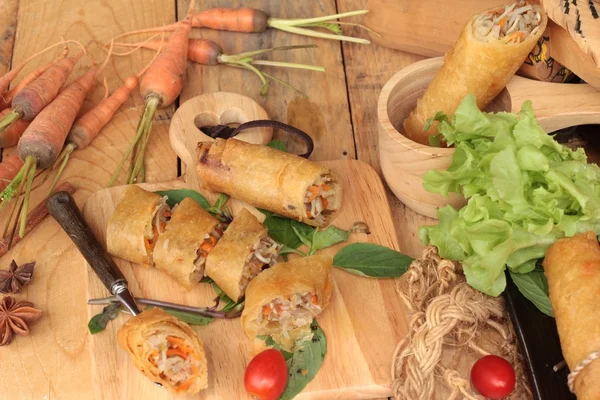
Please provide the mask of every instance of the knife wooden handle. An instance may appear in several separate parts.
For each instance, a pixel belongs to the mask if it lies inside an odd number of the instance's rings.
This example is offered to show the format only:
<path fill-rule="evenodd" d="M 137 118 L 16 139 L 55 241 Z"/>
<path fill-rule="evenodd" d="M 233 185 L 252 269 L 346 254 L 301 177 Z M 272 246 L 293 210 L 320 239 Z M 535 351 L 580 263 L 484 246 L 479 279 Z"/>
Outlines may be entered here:
<path fill-rule="evenodd" d="M 50 196 L 47 203 L 47 207 L 50 215 L 59 223 L 62 228 L 70 237 L 96 274 L 111 293 L 114 284 L 119 281 L 126 282 L 125 278 L 111 257 L 104 249 L 95 237 L 85 222 L 72 196 L 68 192 L 62 191 Z"/>

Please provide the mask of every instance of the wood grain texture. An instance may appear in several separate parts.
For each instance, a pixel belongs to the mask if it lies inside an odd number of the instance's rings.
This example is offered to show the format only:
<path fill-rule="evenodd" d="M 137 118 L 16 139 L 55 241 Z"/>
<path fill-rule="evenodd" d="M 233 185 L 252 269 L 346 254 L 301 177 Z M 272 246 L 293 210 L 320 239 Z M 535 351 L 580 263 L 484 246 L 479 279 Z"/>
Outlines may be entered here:
<path fill-rule="evenodd" d="M 327 69 L 326 73 L 282 68 L 265 67 L 264 71 L 290 83 L 311 98 L 307 99 L 297 93 L 275 82 L 271 83 L 266 98 L 259 95 L 261 84 L 256 74 L 226 66 L 210 66 L 190 65 L 185 87 L 181 97 L 181 102 L 200 94 L 221 91 L 239 93 L 256 99 L 272 119 L 296 126 L 311 135 L 315 142 L 315 151 L 310 159 L 319 160 L 354 158 L 354 148 L 340 45 L 338 41 L 310 38 L 270 29 L 262 34 L 245 34 L 195 29 L 191 35 L 212 40 L 222 46 L 225 53 L 230 54 L 277 46 L 308 44 L 317 44 L 319 48 L 275 52 L 268 55 L 264 59 L 323 66 Z M 212 7 L 251 7 L 260 9 L 277 18 L 303 18 L 336 13 L 335 0 L 301 1 L 288 0 L 282 1 L 256 0 L 205 0 L 197 3 L 204 9 Z M 188 0 L 177 0 L 180 19 L 188 8 Z M 289 137 L 284 133 L 275 131 L 275 136 L 289 142 Z"/>
<path fill-rule="evenodd" d="M 369 279 L 334 269 L 335 283 L 331 303 L 318 320 L 327 336 L 328 348 L 323 366 L 315 378 L 296 399 L 371 399 L 391 394 L 390 384 L 391 355 L 397 343 L 406 333 L 406 322 L 401 301 L 396 292 L 399 279 Z M 322 162 L 340 174 L 345 192 L 342 210 L 333 223 L 343 229 L 349 229 L 355 221 L 364 221 L 370 226 L 371 234 L 353 234 L 348 242 L 371 242 L 398 249 L 384 189 L 374 170 L 357 160 L 339 160 Z M 204 343 L 209 365 L 209 388 L 194 398 L 209 399 L 247 399 L 241 378 L 250 359 L 250 344 L 242 330 L 239 320 L 229 321 L 216 321 L 207 326 L 193 328 Z M 176 398 L 155 385 L 136 370 L 124 351 L 116 347 L 116 331 L 127 317 L 120 317 L 103 332 L 92 337 L 90 342 L 96 398 L 122 398 L 167 399 Z M 214 294 L 211 285 L 201 284 L 188 292 L 158 269 L 143 268 L 121 260 L 115 260 L 128 280 L 131 291 L 137 296 L 199 306 L 211 304 Z M 123 193 L 124 186 L 99 191 L 90 198 L 84 207 L 84 217 L 101 242 L 105 241 L 106 223 Z M 105 297 L 108 291 L 88 268 L 87 285 L 89 297 Z M 181 182 L 143 185 L 148 191 L 183 186 Z M 344 244 L 339 244 L 322 252 L 332 257 Z M 233 214 L 239 211 L 243 202 L 229 201 Z M 82 269 L 86 262 L 78 258 L 70 267 Z M 99 307 L 89 306 L 89 317 L 100 311 Z M 201 190 L 212 202 L 216 196 Z M 253 209 L 255 215 L 262 215 Z"/>
<path fill-rule="evenodd" d="M 3 0 L 0 4 L 0 76 L 10 70 L 17 22 L 17 12 L 19 4 L 19 0 Z"/>
<path fill-rule="evenodd" d="M 35 324 L 30 335 L 16 340 L 12 345 L 0 350 L 0 397 L 10 399 L 66 399 L 91 398 L 93 367 L 90 360 L 88 322 L 85 285 L 87 275 L 81 265 L 71 268 L 71 263 L 81 261 L 81 256 L 69 239 L 55 222 L 49 217 L 0 260 L 0 267 L 5 269 L 13 257 L 18 263 L 37 260 L 36 270 L 32 281 L 17 298 L 30 300 L 45 313 L 43 318 Z M 17 64 L 33 53 L 59 40 L 61 36 L 88 44 L 93 38 L 103 42 L 119 32 L 162 24 L 166 20 L 174 20 L 175 11 L 174 2 L 167 0 L 153 0 L 142 2 L 131 0 L 120 0 L 83 2 L 76 0 L 20 0 L 16 39 L 13 61 Z M 111 175 L 134 134 L 140 112 L 141 98 L 136 90 L 128 102 L 88 148 L 75 152 L 61 180 L 68 180 L 78 189 L 74 196 L 80 208 L 90 194 L 106 186 Z M 174 179 L 177 173 L 176 157 L 169 144 L 167 129 L 169 124 L 160 120 L 168 117 L 173 111 L 169 110 L 159 116 L 147 149 L 147 179 L 160 181 Z M 152 54 L 139 52 L 129 57 L 112 59 L 103 75 L 107 77 L 111 90 L 119 86 L 124 78 L 141 69 L 152 58 Z M 39 203 L 47 194 L 51 179 L 32 193 L 32 207 Z M 51 51 L 31 62 L 21 75 L 54 57 L 55 53 Z M 103 78 L 98 78 L 98 84 L 86 102 L 87 108 L 101 97 L 105 91 L 99 84 Z M 71 78 L 78 77 L 91 62 L 86 59 L 79 63 Z M 93 41 L 88 47 L 95 58 L 102 60 L 103 53 Z M 0 216 L 0 224 L 3 228 L 8 215 L 3 212 Z M 71 45 L 73 55 L 77 48 Z"/>

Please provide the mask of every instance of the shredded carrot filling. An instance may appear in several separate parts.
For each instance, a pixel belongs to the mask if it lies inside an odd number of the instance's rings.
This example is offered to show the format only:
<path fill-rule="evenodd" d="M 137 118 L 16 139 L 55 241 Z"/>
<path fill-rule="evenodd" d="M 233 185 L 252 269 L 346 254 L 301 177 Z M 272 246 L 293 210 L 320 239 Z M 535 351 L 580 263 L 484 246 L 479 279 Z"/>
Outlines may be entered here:
<path fill-rule="evenodd" d="M 312 295 L 312 299 L 311 300 L 313 304 L 318 305 L 318 300 L 316 295 Z"/>

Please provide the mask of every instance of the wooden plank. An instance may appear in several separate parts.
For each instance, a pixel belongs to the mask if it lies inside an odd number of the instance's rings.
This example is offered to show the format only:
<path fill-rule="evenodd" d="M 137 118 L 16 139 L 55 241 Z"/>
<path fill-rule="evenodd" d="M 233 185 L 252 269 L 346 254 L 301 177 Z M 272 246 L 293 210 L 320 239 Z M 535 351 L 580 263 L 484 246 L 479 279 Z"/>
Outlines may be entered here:
<path fill-rule="evenodd" d="M 22 294 L 16 296 L 20 299 L 28 299 L 45 313 L 33 327 L 30 336 L 16 338 L 14 342 L 0 351 L 0 397 L 13 399 L 91 398 L 93 367 L 90 360 L 88 322 L 85 287 L 86 273 L 81 266 L 71 269 L 68 264 L 83 258 L 53 220 L 47 219 L 1 260 L 3 269 L 13 257 L 18 263 L 37 260 L 34 278 Z M 78 40 L 85 44 L 95 39 L 103 43 L 116 33 L 144 27 L 155 26 L 175 19 L 174 3 L 170 0 L 152 0 L 141 2 L 133 0 L 113 0 L 109 2 L 81 2 L 77 0 L 22 0 L 19 8 L 14 63 L 18 62 L 63 37 Z M 80 207 L 91 193 L 105 186 L 135 132 L 135 128 L 140 114 L 141 100 L 138 91 L 89 148 L 75 153 L 63 176 L 79 190 L 74 195 Z M 156 122 L 147 152 L 147 180 L 170 180 L 176 177 L 176 157 L 168 143 L 168 122 Z M 121 84 L 123 78 L 141 69 L 152 58 L 152 54 L 138 52 L 129 57 L 112 59 L 103 75 L 108 78 L 109 87 L 113 90 Z M 48 183 L 33 192 L 32 203 L 36 205 L 48 190 Z M 105 89 L 99 83 L 86 103 L 88 107 L 102 95 Z M 25 72 L 54 57 L 50 52 L 29 65 Z M 96 59 L 101 60 L 104 53 L 93 43 L 87 47 Z M 90 62 L 84 59 L 78 66 L 73 76 L 77 77 Z M 6 213 L 0 216 L 0 226 L 5 227 Z M 158 117 L 165 118 L 173 112 L 169 109 Z"/>
<path fill-rule="evenodd" d="M 391 356 L 398 341 L 406 334 L 406 320 L 401 299 L 396 293 L 400 279 L 373 279 L 356 276 L 336 268 L 333 272 L 335 282 L 330 304 L 317 319 L 327 336 L 328 350 L 321 370 L 301 394 L 297 396 L 296 400 L 355 399 L 374 399 L 391 394 L 390 384 Z M 333 224 L 347 230 L 357 221 L 364 221 L 370 228 L 371 234 L 352 234 L 348 242 L 368 242 L 398 248 L 392 229 L 392 222 L 383 187 L 373 170 L 363 163 L 355 160 L 337 160 L 323 162 L 338 173 L 344 186 L 345 194 L 342 209 Z M 243 332 L 239 320 L 219 321 L 193 329 L 203 341 L 208 360 L 209 388 L 199 394 L 198 399 L 246 399 L 242 377 L 251 356 L 250 342 Z M 115 339 L 117 330 L 127 317 L 118 317 L 105 331 L 92 337 L 91 346 L 95 369 L 94 377 L 96 398 L 130 399 L 137 395 L 147 400 L 178 398 L 156 386 L 136 369 L 127 354 L 118 347 Z M 201 284 L 190 290 L 186 290 L 159 270 L 144 268 L 122 260 L 116 260 L 136 296 L 199 306 L 211 303 L 215 293 L 210 285 Z M 96 192 L 85 205 L 84 216 L 103 244 L 106 223 L 123 193 L 124 186 Z M 108 292 L 88 268 L 88 293 L 90 297 L 104 297 Z M 230 205 L 234 216 L 246 204 L 233 200 Z M 345 244 L 340 244 L 319 252 L 332 256 Z M 82 267 L 86 262 L 79 259 L 68 266 L 73 269 Z M 147 190 L 164 189 L 166 184 L 146 186 Z M 200 189 L 212 202 L 216 196 Z M 90 316 L 99 311 L 97 307 L 89 310 Z M 182 187 L 181 182 L 174 182 L 172 187 Z M 255 215 L 262 216 L 258 211 L 254 210 Z"/>
<path fill-rule="evenodd" d="M 381 176 L 381 172 L 378 153 L 378 130 L 377 101 L 382 88 L 392 75 L 405 66 L 424 58 L 420 56 L 383 47 L 375 43 L 368 45 L 363 45 L 351 43 L 343 43 L 343 52 L 345 68 L 348 85 L 348 96 L 350 100 L 351 115 L 356 147 L 357 158 L 371 165 Z M 428 219 L 413 212 L 404 206 L 385 185 L 386 188 L 400 246 L 403 252 L 414 257 L 419 256 L 422 246 L 418 239 L 417 227 L 428 222 Z M 337 0 L 339 12 L 344 12 L 368 8 L 367 0 Z M 349 35 L 371 38 L 369 34 L 359 28 L 343 26 L 344 34 Z M 355 17 L 348 20 L 357 23 L 365 23 L 365 17 Z M 377 29 L 376 25 L 371 28 Z"/>
<path fill-rule="evenodd" d="M 17 13 L 19 0 L 3 0 L 0 4 L 0 76 L 10 70 L 14 43 L 17 18 Z"/>
<path fill-rule="evenodd" d="M 270 84 L 268 96 L 264 97 L 259 95 L 261 85 L 259 79 L 253 73 L 224 66 L 206 66 L 194 65 L 189 68 L 186 85 L 181 97 L 181 102 L 203 93 L 218 91 L 228 91 L 246 95 L 258 101 L 265 109 L 272 119 L 292 124 L 310 134 L 315 142 L 315 150 L 311 159 L 324 160 L 354 158 L 354 146 L 349 114 L 343 66 L 339 42 L 305 37 L 270 29 L 262 34 L 248 34 L 195 29 L 192 36 L 210 39 L 221 45 L 225 53 L 231 54 L 276 46 L 308 44 L 317 44 L 319 49 L 305 49 L 271 53 L 266 59 L 323 66 L 327 69 L 326 73 L 288 69 L 264 67 L 266 72 L 290 83 L 311 97 L 307 100 L 295 92 L 277 83 Z M 204 9 L 212 7 L 251 7 L 266 11 L 271 16 L 279 18 L 304 18 L 336 13 L 335 0 L 308 1 L 302 2 L 292 0 L 280 1 L 256 0 L 204 0 L 198 2 L 197 9 Z M 178 0 L 178 12 L 181 19 L 188 8 L 189 0 Z M 286 133 L 276 132 L 275 137 L 287 139 Z"/>

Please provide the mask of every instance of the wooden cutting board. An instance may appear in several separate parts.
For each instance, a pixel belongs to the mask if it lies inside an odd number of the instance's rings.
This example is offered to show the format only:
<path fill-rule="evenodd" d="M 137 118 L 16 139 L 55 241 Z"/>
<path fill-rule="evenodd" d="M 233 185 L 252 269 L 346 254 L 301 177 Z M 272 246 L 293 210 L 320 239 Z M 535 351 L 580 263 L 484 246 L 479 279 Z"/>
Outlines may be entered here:
<path fill-rule="evenodd" d="M 372 399 L 391 395 L 391 367 L 392 355 L 398 342 L 406 333 L 406 321 L 403 306 L 397 292 L 398 279 L 373 279 L 356 276 L 335 268 L 334 273 L 335 283 L 331 304 L 318 319 L 327 337 L 328 349 L 322 368 L 314 379 L 297 399 Z M 339 172 L 343 182 L 345 193 L 342 211 L 333 223 L 340 228 L 349 229 L 355 221 L 364 221 L 370 226 L 371 234 L 352 234 L 349 242 L 371 242 L 399 249 L 384 188 L 376 172 L 364 162 L 353 160 L 338 160 L 323 163 Z M 137 371 L 126 354 L 116 343 L 117 330 L 129 316 L 122 315 L 110 323 L 106 330 L 91 337 L 90 346 L 92 360 L 94 393 L 97 399 L 166 399 L 177 398 L 154 384 Z M 250 358 L 250 343 L 243 333 L 240 323 L 237 319 L 228 321 L 220 320 L 203 327 L 193 327 L 204 343 L 209 365 L 209 388 L 196 399 L 249 399 L 243 387 L 243 375 Z M 159 271 L 145 268 L 117 259 L 117 263 L 129 282 L 130 287 L 135 296 L 151 298 L 198 306 L 211 305 L 215 295 L 210 285 L 202 284 L 189 292 Z M 90 197 L 84 208 L 84 216 L 101 243 L 105 243 L 105 231 L 106 223 L 123 193 L 125 185 L 99 191 Z M 108 292 L 82 259 L 78 259 L 72 268 L 86 268 L 88 272 L 86 284 L 89 298 L 104 297 Z M 141 185 L 148 190 L 186 187 L 186 183 L 179 181 Z M 102 310 L 101 306 L 88 306 L 89 318 Z M 323 251 L 332 256 L 341 248 L 342 244 Z M 230 201 L 234 215 L 241 205 L 238 201 Z M 211 200 L 215 198 L 210 194 L 203 192 Z"/>

